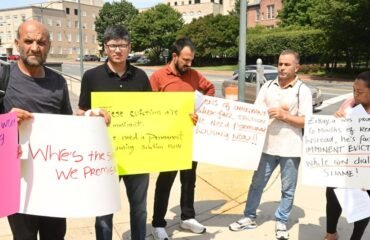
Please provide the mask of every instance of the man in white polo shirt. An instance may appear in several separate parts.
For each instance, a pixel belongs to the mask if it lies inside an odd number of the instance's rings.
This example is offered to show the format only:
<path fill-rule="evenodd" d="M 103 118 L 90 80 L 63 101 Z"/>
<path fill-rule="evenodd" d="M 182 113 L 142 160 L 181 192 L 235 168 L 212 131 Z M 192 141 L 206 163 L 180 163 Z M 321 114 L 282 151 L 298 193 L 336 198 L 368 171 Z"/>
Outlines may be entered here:
<path fill-rule="evenodd" d="M 295 52 L 291 50 L 285 50 L 279 55 L 278 72 L 278 78 L 272 81 L 266 82 L 262 87 L 254 104 L 262 105 L 268 108 L 268 112 L 270 119 L 262 155 L 258 168 L 254 173 L 249 190 L 243 218 L 229 225 L 229 229 L 233 231 L 240 231 L 246 229 L 252 229 L 257 227 L 256 220 L 256 211 L 260 203 L 263 190 L 272 174 L 275 168 L 279 165 L 281 173 L 281 200 L 279 206 L 275 212 L 276 224 L 276 238 L 279 240 L 287 240 L 289 236 L 287 229 L 288 218 L 292 209 L 298 174 L 298 170 L 302 149 L 302 130 L 304 126 L 304 117 L 312 113 L 312 97 L 309 88 L 298 79 L 296 74 L 299 68 L 299 55 Z"/>

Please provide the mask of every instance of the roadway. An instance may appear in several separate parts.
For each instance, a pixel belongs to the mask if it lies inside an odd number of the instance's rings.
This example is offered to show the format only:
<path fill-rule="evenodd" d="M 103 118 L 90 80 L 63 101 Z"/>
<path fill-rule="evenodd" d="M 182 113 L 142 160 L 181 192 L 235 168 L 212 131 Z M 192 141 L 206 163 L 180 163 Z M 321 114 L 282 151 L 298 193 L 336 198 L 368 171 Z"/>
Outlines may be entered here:
<path fill-rule="evenodd" d="M 334 113 L 338 108 L 345 98 L 346 99 L 352 92 L 352 82 L 337 81 L 334 79 L 330 81 L 320 80 L 307 80 L 310 84 L 320 88 L 322 92 L 324 97 L 324 101 L 323 105 L 316 110 L 314 114 L 329 115 Z M 221 87 L 222 81 L 231 77 L 233 71 L 201 71 L 204 76 L 208 79 L 215 85 L 216 89 L 216 97 L 222 97 L 221 92 Z M 80 73 L 80 69 L 79 62 L 64 62 L 63 65 L 63 72 L 72 75 L 79 77 Z M 88 62 L 84 64 L 84 69 L 85 71 L 103 63 L 101 62 Z M 158 67 L 149 67 L 143 66 L 142 69 L 146 72 L 149 77 Z"/>

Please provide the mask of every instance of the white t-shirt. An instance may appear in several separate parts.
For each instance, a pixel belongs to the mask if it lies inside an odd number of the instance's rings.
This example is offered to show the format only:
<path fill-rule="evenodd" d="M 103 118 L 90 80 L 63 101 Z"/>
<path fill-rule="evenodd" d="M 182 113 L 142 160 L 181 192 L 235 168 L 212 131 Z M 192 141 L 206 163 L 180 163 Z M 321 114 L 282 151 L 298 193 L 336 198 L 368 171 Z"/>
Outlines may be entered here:
<path fill-rule="evenodd" d="M 274 107 L 285 106 L 292 115 L 301 116 L 307 116 L 312 114 L 312 97 L 310 89 L 297 78 L 285 88 L 280 87 L 277 79 L 273 80 L 273 82 L 269 81 L 263 85 L 254 104 L 262 105 L 268 108 Z M 302 128 L 297 128 L 287 123 L 277 119 L 270 119 L 267 131 L 263 152 L 272 155 L 284 157 L 300 157 L 302 153 Z"/>

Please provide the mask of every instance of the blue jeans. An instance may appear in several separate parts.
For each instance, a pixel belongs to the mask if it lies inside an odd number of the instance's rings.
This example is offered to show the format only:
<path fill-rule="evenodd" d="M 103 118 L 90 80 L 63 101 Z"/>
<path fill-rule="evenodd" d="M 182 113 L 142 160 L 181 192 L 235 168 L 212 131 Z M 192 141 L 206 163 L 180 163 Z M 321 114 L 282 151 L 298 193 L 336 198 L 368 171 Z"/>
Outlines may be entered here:
<path fill-rule="evenodd" d="M 244 213 L 244 216 L 254 218 L 256 218 L 256 211 L 260 203 L 263 191 L 275 168 L 280 164 L 281 176 L 281 187 L 282 185 L 281 194 L 282 192 L 281 200 L 279 206 L 275 212 L 275 216 L 276 220 L 282 222 L 286 224 L 293 206 L 294 196 L 295 191 L 297 182 L 298 170 L 300 159 L 299 157 L 283 157 L 270 155 L 262 153 L 261 159 L 258 168 L 254 173 L 251 184 L 249 189 L 248 196 Z"/>
<path fill-rule="evenodd" d="M 147 202 L 147 193 L 149 182 L 149 174 L 138 174 L 134 175 L 130 175 L 120 176 L 120 180 L 123 179 L 126 189 L 126 193 L 129 201 L 130 211 L 130 218 L 131 240 L 145 240 L 146 232 L 147 208 L 146 210 Z M 96 217 L 95 227 L 96 239 L 99 240 L 112 240 L 113 217 L 113 213 L 108 215 Z"/>

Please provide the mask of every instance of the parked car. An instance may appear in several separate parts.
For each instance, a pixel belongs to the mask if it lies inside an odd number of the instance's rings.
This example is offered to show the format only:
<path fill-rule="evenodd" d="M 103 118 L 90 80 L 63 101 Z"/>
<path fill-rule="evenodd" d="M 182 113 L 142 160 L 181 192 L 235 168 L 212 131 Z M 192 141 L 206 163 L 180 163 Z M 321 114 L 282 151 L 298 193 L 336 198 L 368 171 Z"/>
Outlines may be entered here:
<path fill-rule="evenodd" d="M 18 55 L 9 55 L 7 58 L 8 61 L 15 61 L 19 60 L 20 56 Z"/>
<path fill-rule="evenodd" d="M 277 72 L 278 68 L 276 66 L 270 65 L 262 65 L 264 68 L 264 70 L 276 70 Z M 257 65 L 246 65 L 245 69 L 246 71 L 251 70 L 257 70 Z M 235 70 L 233 73 L 233 75 L 238 74 L 239 72 L 239 70 Z"/>
<path fill-rule="evenodd" d="M 100 62 L 105 62 L 106 61 L 108 57 L 107 56 L 103 56 L 101 57 L 100 58 Z"/>
<path fill-rule="evenodd" d="M 138 64 L 145 64 L 150 63 L 150 59 L 144 56 L 142 56 L 135 62 Z"/>
<path fill-rule="evenodd" d="M 100 58 L 96 55 L 84 55 L 83 61 L 100 61 Z"/>
<path fill-rule="evenodd" d="M 143 56 L 139 55 L 129 55 L 127 60 L 132 63 L 138 62 L 136 61 L 138 60 Z"/>
<path fill-rule="evenodd" d="M 248 70 L 247 72 L 246 70 L 245 81 L 245 101 L 249 103 L 253 103 L 255 101 L 256 95 L 256 70 Z M 305 83 L 309 88 L 311 92 L 312 96 L 312 104 L 314 109 L 319 106 L 322 105 L 323 101 L 323 96 L 321 90 L 318 88 L 309 84 Z M 237 89 L 238 83 L 238 74 L 235 74 L 232 78 L 225 80 L 222 84 L 222 95 L 225 96 L 225 88 L 230 87 L 236 87 Z M 265 70 L 264 73 L 264 77 L 263 82 L 270 81 L 276 79 L 278 75 L 278 71 L 276 70 Z"/>

